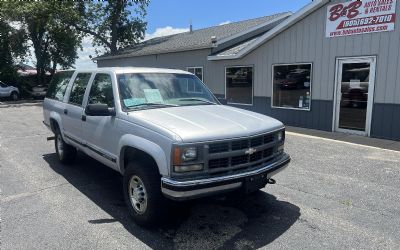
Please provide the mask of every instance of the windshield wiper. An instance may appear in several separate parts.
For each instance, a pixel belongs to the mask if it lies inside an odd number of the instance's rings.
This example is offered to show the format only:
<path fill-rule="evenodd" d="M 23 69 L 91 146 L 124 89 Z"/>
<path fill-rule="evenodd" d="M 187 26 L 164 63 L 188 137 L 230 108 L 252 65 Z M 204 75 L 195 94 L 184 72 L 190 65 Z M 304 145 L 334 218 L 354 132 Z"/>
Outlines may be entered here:
<path fill-rule="evenodd" d="M 178 99 L 178 101 L 198 101 L 203 102 L 208 104 L 212 104 L 215 105 L 216 103 L 206 100 L 198 98 L 180 98 L 182 99 Z"/>
<path fill-rule="evenodd" d="M 138 104 L 133 106 L 126 107 L 129 109 L 134 109 L 145 106 L 162 107 L 177 107 L 178 105 L 171 104 L 159 103 L 140 103 L 142 104 Z"/>

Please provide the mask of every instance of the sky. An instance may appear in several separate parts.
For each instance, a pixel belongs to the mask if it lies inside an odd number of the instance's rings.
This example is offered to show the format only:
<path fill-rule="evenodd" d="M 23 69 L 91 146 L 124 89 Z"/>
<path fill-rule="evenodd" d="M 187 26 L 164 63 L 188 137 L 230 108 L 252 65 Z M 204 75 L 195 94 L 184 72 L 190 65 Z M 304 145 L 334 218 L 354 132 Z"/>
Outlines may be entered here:
<path fill-rule="evenodd" d="M 188 31 L 191 22 L 194 30 L 222 24 L 260 17 L 288 11 L 296 12 L 312 1 L 310 0 L 247 0 L 245 1 L 235 0 L 150 0 L 150 4 L 147 10 L 146 20 L 148 24 L 147 26 L 146 39 Z M 76 62 L 75 68 L 95 68 L 97 65 L 90 60 L 89 55 L 95 56 L 94 52 L 95 48 L 92 47 L 90 37 L 83 40 L 83 51 L 78 52 L 79 58 Z"/>

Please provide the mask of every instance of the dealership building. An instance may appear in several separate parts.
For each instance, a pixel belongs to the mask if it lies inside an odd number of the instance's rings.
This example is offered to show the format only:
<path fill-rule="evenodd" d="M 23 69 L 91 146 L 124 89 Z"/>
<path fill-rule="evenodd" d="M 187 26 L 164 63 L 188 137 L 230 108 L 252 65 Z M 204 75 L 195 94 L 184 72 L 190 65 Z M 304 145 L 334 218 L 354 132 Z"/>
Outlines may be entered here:
<path fill-rule="evenodd" d="M 207 28 L 149 40 L 113 55 L 106 55 L 96 58 L 98 67 L 120 66 L 161 67 L 187 70 L 197 75 L 213 92 L 217 97 L 226 99 L 229 105 L 265 114 L 278 119 L 288 125 L 330 131 L 336 131 L 381 138 L 400 140 L 400 27 L 396 22 L 400 6 L 396 4 L 396 0 L 367 0 L 361 1 L 315 0 L 295 13 L 284 13 Z M 189 91 L 196 92 L 194 87 Z"/>

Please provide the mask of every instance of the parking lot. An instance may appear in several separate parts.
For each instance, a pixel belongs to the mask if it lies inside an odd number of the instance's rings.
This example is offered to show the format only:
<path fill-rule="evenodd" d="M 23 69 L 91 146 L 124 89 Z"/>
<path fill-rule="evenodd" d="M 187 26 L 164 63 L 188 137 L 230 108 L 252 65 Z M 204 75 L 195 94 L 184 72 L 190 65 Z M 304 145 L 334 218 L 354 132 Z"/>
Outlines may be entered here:
<path fill-rule="evenodd" d="M 292 163 L 288 169 L 275 177 L 277 184 L 268 186 L 260 192 L 242 199 L 218 197 L 199 200 L 182 204 L 176 211 L 171 211 L 171 222 L 156 229 L 144 229 L 135 225 L 127 214 L 121 191 L 121 178 L 116 172 L 83 155 L 79 155 L 74 166 L 62 166 L 56 159 L 53 141 L 47 142 L 46 137 L 52 135 L 42 123 L 42 111 L 39 103 L 30 106 L 22 105 L 0 108 L 0 154 L 1 224 L 0 249 L 139 249 L 145 248 L 168 249 L 209 249 L 213 248 L 240 249 L 266 248 L 279 249 L 400 249 L 400 152 L 356 145 L 291 133 L 287 135 L 286 151 L 292 156 Z"/>

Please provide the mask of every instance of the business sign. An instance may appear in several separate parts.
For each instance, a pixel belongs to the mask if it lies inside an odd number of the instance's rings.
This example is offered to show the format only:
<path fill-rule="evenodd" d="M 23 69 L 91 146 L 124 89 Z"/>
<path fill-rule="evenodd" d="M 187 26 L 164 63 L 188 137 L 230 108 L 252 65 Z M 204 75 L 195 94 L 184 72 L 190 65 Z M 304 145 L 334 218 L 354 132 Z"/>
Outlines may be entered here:
<path fill-rule="evenodd" d="M 391 31 L 395 29 L 396 9 L 396 0 L 366 0 L 362 1 L 352 1 L 330 5 L 328 6 L 327 11 L 326 34 L 327 38 L 345 36 L 378 32 Z"/>

